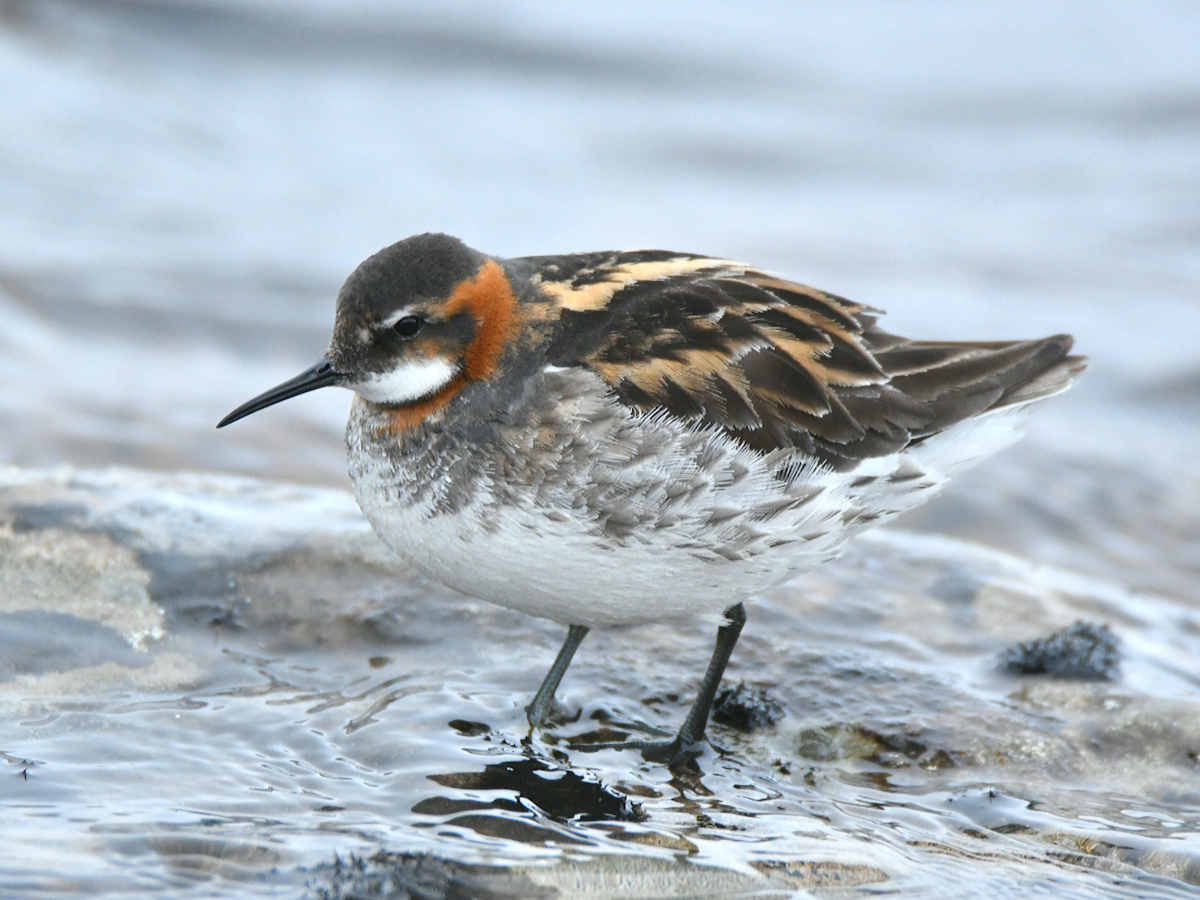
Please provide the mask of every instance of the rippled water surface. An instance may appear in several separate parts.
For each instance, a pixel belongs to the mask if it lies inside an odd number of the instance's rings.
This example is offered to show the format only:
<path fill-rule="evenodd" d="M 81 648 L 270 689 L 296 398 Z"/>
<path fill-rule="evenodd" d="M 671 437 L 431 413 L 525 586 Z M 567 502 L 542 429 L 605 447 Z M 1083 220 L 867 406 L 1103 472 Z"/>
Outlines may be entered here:
<path fill-rule="evenodd" d="M 995 8 L 873 4 L 607 4 L 590 13 L 567 6 L 234 1 L 0 2 L 0 463 L 0 892 L 6 896 L 345 896 L 420 882 L 428 896 L 789 896 L 807 891 L 915 896 L 1190 896 L 1200 879 L 1200 255 L 1200 13 L 1189 4 L 1011 4 Z M 696 771 L 675 774 L 628 751 L 583 752 L 588 738 L 677 728 L 713 639 L 704 627 L 612 630 L 589 635 L 560 692 L 560 718 L 531 737 L 522 711 L 562 639 L 561 628 L 450 594 L 403 570 L 374 540 L 346 491 L 341 436 L 348 396 L 319 391 L 218 433 L 212 424 L 239 402 L 309 365 L 325 349 L 337 285 L 358 260 L 402 235 L 442 229 L 498 255 L 656 245 L 742 258 L 886 309 L 894 331 L 950 339 L 1024 337 L 1070 330 L 1093 365 L 1078 387 L 1037 412 L 1025 442 L 965 476 L 932 505 L 857 543 L 845 558 L 756 601 L 726 679 L 768 699 L 778 721 L 750 732 L 718 722 Z M 1111 629 L 1121 660 L 1113 679 L 1087 681 L 1007 674 L 1002 652 L 1081 620 Z"/>

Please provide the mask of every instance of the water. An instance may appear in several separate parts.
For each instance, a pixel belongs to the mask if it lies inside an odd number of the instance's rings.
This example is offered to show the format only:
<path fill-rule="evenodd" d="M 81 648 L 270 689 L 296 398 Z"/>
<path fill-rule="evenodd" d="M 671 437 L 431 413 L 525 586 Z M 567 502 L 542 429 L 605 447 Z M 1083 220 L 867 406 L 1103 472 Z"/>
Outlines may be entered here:
<path fill-rule="evenodd" d="M 774 727 L 750 733 L 717 725 L 699 774 L 674 774 L 627 751 L 582 752 L 571 743 L 672 728 L 687 707 L 680 690 L 702 666 L 710 637 L 703 628 L 614 630 L 589 637 L 560 694 L 567 717 L 528 742 L 522 707 L 562 634 L 555 626 L 452 596 L 403 570 L 374 539 L 345 494 L 205 476 L 154 476 L 129 472 L 36 474 L 10 468 L 4 477 L 4 620 L 44 625 L 8 651 L 10 677 L 0 685 L 8 782 L 6 836 L 0 862 L 12 887 L 33 893 L 127 896 L 136 890 L 279 896 L 331 877 L 316 864 L 384 849 L 520 869 L 544 882 L 594 877 L 600 896 L 616 896 L 619 877 L 651 885 L 664 868 L 718 867 L 728 879 L 788 862 L 849 883 L 950 896 L 971 884 L 998 891 L 1020 884 L 1060 896 L 1183 894 L 1200 878 L 1200 784 L 1189 749 L 1200 745 L 1200 682 L 1192 666 L 1200 639 L 1200 610 L 948 538 L 885 531 L 863 540 L 844 561 L 758 602 L 729 676 L 770 690 L 787 715 Z M 1121 637 L 1124 675 L 1117 683 L 1015 679 L 996 670 L 1001 648 L 1080 618 L 1110 622 Z M 122 652 L 88 657 L 88 649 L 123 636 Z M 46 647 L 77 653 L 72 666 L 47 657 Z M 697 895 L 725 896 L 719 882 L 702 880 Z"/>
<path fill-rule="evenodd" d="M 0 4 L 0 462 L 0 753 L 0 882 L 12 896 L 297 895 L 334 884 L 334 854 L 427 853 L 458 867 L 432 873 L 510 895 L 686 889 L 699 896 L 828 887 L 937 897 L 1019 890 L 1035 896 L 1171 896 L 1195 891 L 1200 784 L 1198 714 L 1200 425 L 1200 13 L 1187 4 L 1017 4 L 998 9 L 863 4 L 612 5 L 590 12 L 560 6 L 279 2 L 8 3 Z M 1093 365 L 1079 386 L 1039 411 L 1024 443 L 959 480 L 939 501 L 859 544 L 847 558 L 755 603 L 727 677 L 770 690 L 786 714 L 776 727 L 749 734 L 718 725 L 697 777 L 677 777 L 626 752 L 581 753 L 569 739 L 592 730 L 676 726 L 712 638 L 702 628 L 618 630 L 589 637 L 560 694 L 572 716 L 523 747 L 522 707 L 561 640 L 559 628 L 449 595 L 397 568 L 370 536 L 347 495 L 340 436 L 349 397 L 320 391 L 218 433 L 211 426 L 229 409 L 322 355 L 338 283 L 361 258 L 401 236 L 442 229 L 498 255 L 657 245 L 742 258 L 887 309 L 897 332 L 960 339 L 1073 332 Z M 1111 683 L 1018 679 L 996 670 L 1002 649 L 1081 619 L 1109 624 L 1122 642 L 1121 678 Z M 195 471 L 271 479 L 305 488 L 177 474 Z"/>

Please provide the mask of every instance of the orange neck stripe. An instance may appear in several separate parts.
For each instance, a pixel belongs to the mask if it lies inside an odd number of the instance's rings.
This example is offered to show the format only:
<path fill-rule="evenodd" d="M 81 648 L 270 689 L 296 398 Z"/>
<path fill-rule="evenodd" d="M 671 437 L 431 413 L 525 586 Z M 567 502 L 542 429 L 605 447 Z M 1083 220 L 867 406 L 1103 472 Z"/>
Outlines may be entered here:
<path fill-rule="evenodd" d="M 488 259 L 474 277 L 459 284 L 447 300 L 445 310 L 448 318 L 465 310 L 471 314 L 476 324 L 475 338 L 464 352 L 464 370 L 448 384 L 433 395 L 409 404 L 387 410 L 387 431 L 394 435 L 411 431 L 450 402 L 470 380 L 484 380 L 494 375 L 504 350 L 517 332 L 518 304 L 506 275 L 497 263 Z"/>
<path fill-rule="evenodd" d="M 446 311 L 448 318 L 466 309 L 476 321 L 476 337 L 464 353 L 465 373 L 470 380 L 485 380 L 495 373 L 498 362 L 506 346 L 514 336 L 517 330 L 518 304 L 506 275 L 499 265 L 490 259 L 483 264 L 475 277 L 458 285 L 447 300 Z"/>
<path fill-rule="evenodd" d="M 447 405 L 461 390 L 465 386 L 467 379 L 461 374 L 453 379 L 443 388 L 426 398 L 404 405 L 386 409 L 386 424 L 385 429 L 389 434 L 396 435 L 413 430 L 433 414 Z"/>

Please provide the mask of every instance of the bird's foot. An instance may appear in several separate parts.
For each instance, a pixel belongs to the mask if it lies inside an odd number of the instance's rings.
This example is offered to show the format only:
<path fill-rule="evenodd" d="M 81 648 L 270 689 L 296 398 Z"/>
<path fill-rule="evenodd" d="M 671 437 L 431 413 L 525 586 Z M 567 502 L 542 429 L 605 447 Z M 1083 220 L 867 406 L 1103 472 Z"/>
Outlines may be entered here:
<path fill-rule="evenodd" d="M 565 725 L 569 725 L 579 721 L 583 711 L 581 707 L 573 710 L 559 704 L 555 701 L 537 710 L 531 706 L 526 708 L 526 717 L 529 727 L 529 736 L 533 737 L 534 733 L 544 729 L 551 729 Z"/>

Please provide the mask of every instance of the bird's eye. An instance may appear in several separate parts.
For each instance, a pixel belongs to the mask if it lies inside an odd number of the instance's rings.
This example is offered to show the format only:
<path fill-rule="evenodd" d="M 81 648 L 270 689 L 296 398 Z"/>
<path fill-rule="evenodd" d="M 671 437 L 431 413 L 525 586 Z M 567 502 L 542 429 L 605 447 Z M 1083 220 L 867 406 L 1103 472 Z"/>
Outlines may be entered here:
<path fill-rule="evenodd" d="M 422 319 L 416 316 L 404 316 L 397 321 L 393 326 L 393 330 L 402 338 L 410 338 L 416 335 L 424 324 Z"/>

